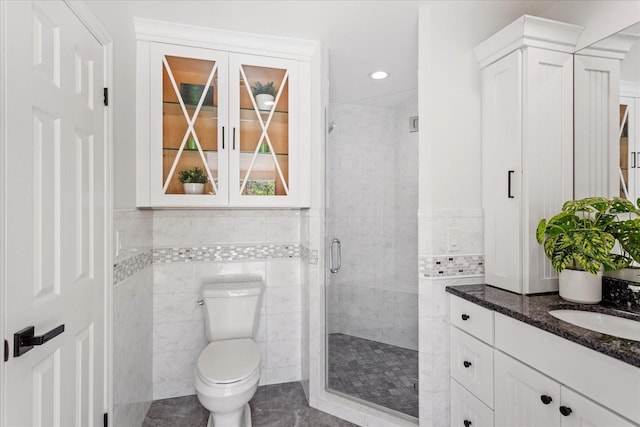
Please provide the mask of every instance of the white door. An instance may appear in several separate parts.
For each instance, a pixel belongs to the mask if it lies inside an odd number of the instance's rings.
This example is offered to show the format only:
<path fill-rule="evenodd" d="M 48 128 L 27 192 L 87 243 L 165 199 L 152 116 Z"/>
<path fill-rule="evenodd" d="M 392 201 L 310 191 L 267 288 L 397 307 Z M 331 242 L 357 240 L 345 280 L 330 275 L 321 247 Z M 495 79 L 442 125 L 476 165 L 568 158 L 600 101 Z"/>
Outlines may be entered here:
<path fill-rule="evenodd" d="M 65 3 L 58 1 L 6 1 L 3 7 L 3 60 L 6 67 L 6 91 L 2 111 L 5 116 L 4 165 L 5 239 L 2 243 L 6 297 L 3 309 L 5 337 L 9 340 L 10 358 L 5 364 L 4 426 L 86 426 L 101 425 L 105 406 L 105 233 L 108 228 L 105 212 L 109 205 L 105 190 L 108 184 L 105 176 L 107 157 L 104 140 L 104 111 L 103 99 L 104 71 L 103 47 L 80 22 Z M 55 329 L 64 324 L 64 332 L 19 356 L 15 356 L 14 333 L 33 325 L 37 337 Z"/>

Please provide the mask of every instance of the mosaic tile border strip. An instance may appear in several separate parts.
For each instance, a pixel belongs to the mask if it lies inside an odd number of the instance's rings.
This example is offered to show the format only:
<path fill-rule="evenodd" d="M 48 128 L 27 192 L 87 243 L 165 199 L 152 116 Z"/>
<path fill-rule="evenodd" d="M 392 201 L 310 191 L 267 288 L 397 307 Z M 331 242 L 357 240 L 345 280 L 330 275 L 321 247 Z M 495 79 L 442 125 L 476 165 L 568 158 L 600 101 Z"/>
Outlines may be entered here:
<path fill-rule="evenodd" d="M 113 283 L 116 284 L 126 279 L 143 270 L 152 264 L 153 258 L 151 249 L 150 249 L 136 255 L 121 261 L 119 261 L 114 264 L 113 275 Z"/>
<path fill-rule="evenodd" d="M 484 255 L 480 254 L 474 255 L 436 255 L 420 257 L 419 262 L 419 271 L 420 277 L 432 278 L 447 277 L 453 277 L 476 276 L 484 275 Z"/>
<path fill-rule="evenodd" d="M 159 248 L 150 249 L 124 260 L 116 262 L 114 266 L 113 284 L 116 284 L 130 277 L 154 263 L 210 262 L 290 258 L 300 257 L 312 265 L 318 265 L 318 251 L 309 249 L 299 244 L 266 244 L 262 245 L 224 245 L 193 247 Z"/>
<path fill-rule="evenodd" d="M 170 248 L 153 248 L 153 263 L 189 262 L 236 261 L 251 259 L 263 259 L 286 258 L 301 257 L 302 251 L 302 246 L 298 244 L 290 245 L 274 245 L 267 244 L 263 245 L 225 245 L 194 247 Z"/>

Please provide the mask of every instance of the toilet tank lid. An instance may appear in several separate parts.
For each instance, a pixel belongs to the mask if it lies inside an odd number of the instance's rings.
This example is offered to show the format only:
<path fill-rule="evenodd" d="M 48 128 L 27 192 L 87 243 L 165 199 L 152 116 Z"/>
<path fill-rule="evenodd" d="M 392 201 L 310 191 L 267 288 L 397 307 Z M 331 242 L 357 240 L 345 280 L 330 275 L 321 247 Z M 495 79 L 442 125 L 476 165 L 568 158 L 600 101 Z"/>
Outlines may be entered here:
<path fill-rule="evenodd" d="M 264 287 L 264 283 L 261 276 L 253 275 L 230 275 L 226 276 L 220 276 L 202 285 L 202 293 L 204 297 L 218 297 L 237 296 L 260 295 Z"/>

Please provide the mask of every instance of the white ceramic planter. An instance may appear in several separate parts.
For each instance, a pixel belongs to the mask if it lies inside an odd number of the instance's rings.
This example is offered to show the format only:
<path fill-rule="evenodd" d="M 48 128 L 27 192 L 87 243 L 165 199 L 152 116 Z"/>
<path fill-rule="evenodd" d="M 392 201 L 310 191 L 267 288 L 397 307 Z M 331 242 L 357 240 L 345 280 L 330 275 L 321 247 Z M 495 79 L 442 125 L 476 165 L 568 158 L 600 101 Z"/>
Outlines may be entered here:
<path fill-rule="evenodd" d="M 201 194 L 204 192 L 204 188 L 205 184 L 203 183 L 183 183 L 183 189 L 185 194 Z"/>
<path fill-rule="evenodd" d="M 272 108 L 274 104 L 274 98 L 272 95 L 268 94 L 259 94 L 255 96 L 256 103 L 259 110 L 261 110 L 270 111 Z"/>
<path fill-rule="evenodd" d="M 598 304 L 602 299 L 602 272 L 597 275 L 593 275 L 585 271 L 565 269 L 559 275 L 559 291 L 560 297 L 568 301 L 585 304 Z"/>

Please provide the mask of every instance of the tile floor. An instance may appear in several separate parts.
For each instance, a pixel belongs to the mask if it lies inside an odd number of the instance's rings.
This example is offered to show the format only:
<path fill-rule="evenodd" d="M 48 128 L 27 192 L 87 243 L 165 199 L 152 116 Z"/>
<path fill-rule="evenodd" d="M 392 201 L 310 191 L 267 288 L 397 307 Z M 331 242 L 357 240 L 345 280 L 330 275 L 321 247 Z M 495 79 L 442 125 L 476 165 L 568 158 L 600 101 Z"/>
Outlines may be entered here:
<path fill-rule="evenodd" d="M 252 411 L 253 427 L 350 427 L 355 425 L 325 413 L 309 407 L 301 385 L 297 382 L 259 387 L 250 404 Z M 158 400 L 153 402 L 142 427 L 178 427 L 207 426 L 208 412 L 200 404 L 198 398 L 194 395 L 169 399 Z"/>
<path fill-rule="evenodd" d="M 329 388 L 417 418 L 418 414 L 418 395 L 414 387 L 415 380 L 418 376 L 418 352 L 416 351 L 338 333 L 329 334 Z"/>

